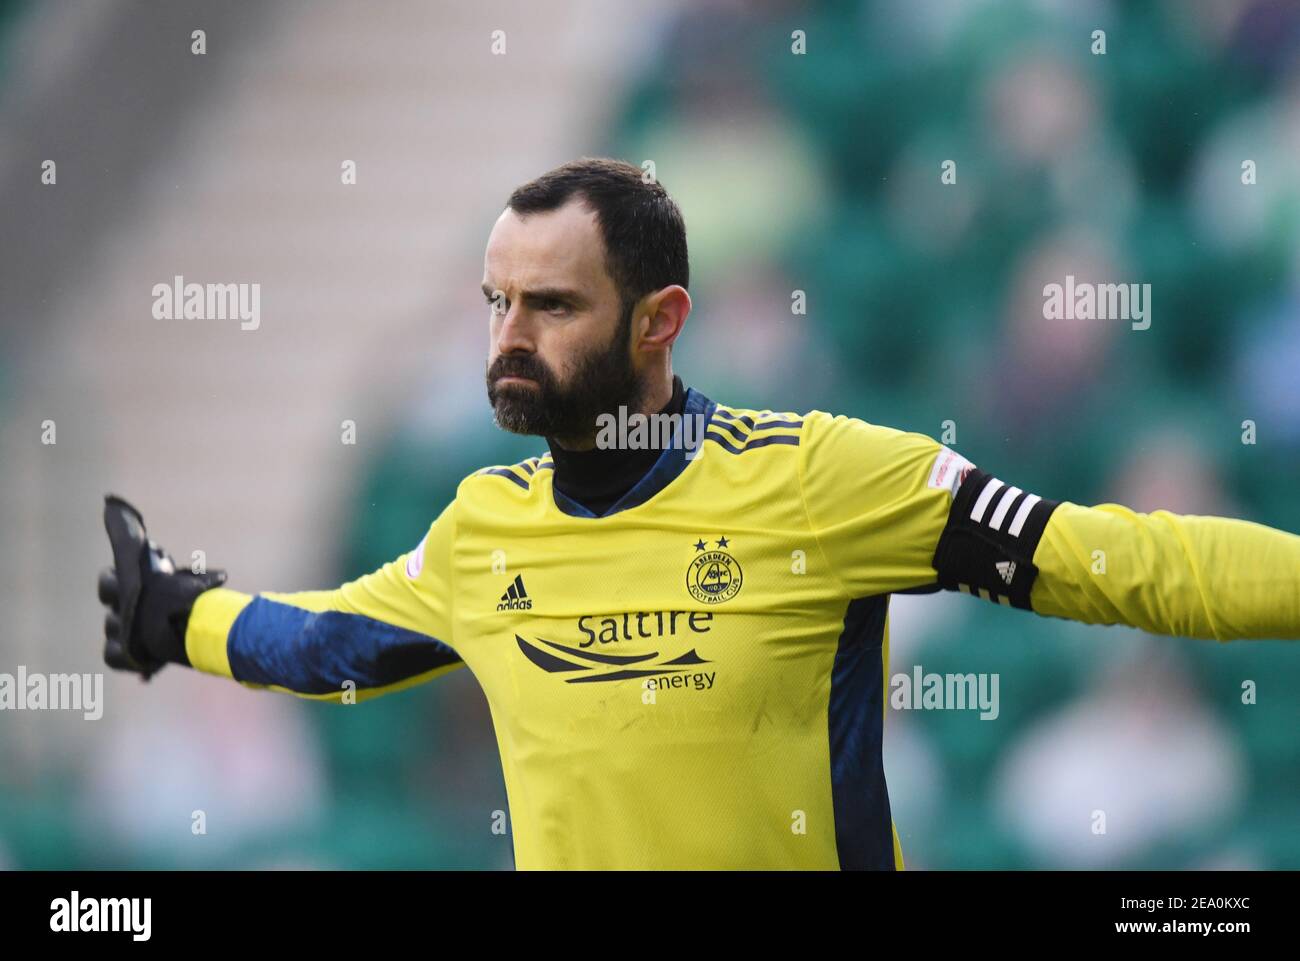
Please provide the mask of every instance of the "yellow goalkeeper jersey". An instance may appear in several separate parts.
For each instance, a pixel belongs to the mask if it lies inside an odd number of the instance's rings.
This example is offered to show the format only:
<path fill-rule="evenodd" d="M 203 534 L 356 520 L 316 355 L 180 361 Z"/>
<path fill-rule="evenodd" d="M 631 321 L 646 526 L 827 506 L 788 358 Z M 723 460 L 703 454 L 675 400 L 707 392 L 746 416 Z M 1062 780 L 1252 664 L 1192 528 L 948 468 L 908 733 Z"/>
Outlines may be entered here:
<path fill-rule="evenodd" d="M 1044 614 L 1196 637 L 1294 637 L 1300 634 L 1300 537 L 1244 521 L 1053 502 L 1000 481 L 929 437 L 817 411 L 803 414 L 731 408 L 688 389 L 683 416 L 704 429 L 692 432 L 683 421 L 649 473 L 600 517 L 555 489 L 549 455 L 470 474 L 412 551 L 335 590 L 251 595 L 219 587 L 199 596 L 186 631 L 191 666 L 250 685 L 325 700 L 362 700 L 468 666 L 486 695 L 500 752 L 518 869 L 895 869 L 904 866 L 882 768 L 882 736 L 888 686 L 888 601 L 892 592 L 949 589 Z"/>

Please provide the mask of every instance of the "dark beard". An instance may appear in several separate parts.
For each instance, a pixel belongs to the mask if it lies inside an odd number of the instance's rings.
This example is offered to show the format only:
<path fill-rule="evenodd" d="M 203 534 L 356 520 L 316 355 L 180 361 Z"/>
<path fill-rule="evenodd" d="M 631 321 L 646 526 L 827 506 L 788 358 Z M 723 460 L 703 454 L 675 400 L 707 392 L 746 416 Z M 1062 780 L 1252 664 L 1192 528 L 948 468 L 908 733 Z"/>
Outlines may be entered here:
<path fill-rule="evenodd" d="M 535 355 L 520 354 L 500 355 L 487 371 L 488 396 L 499 427 L 513 433 L 541 436 L 581 444 L 595 435 L 599 414 L 616 414 L 619 406 L 625 406 L 630 414 L 638 411 L 645 394 L 644 385 L 635 372 L 629 352 L 631 311 L 626 309 L 609 344 L 595 349 L 580 358 L 568 382 L 561 385 L 551 370 Z M 510 374 L 535 380 L 536 386 L 514 385 L 496 386 L 496 379 Z"/>

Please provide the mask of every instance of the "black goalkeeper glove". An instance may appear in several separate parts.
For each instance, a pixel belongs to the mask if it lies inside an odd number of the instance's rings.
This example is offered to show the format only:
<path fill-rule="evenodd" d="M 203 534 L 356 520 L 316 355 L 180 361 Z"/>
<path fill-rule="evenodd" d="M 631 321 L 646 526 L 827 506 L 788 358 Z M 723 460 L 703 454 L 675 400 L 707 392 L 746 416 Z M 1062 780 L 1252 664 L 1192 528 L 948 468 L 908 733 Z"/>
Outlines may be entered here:
<path fill-rule="evenodd" d="M 147 537 L 142 517 L 134 507 L 117 496 L 105 495 L 104 520 L 113 553 L 114 564 L 99 573 L 98 597 L 109 609 L 105 621 L 105 664 L 114 669 L 140 673 L 145 681 L 169 662 L 190 664 L 185 647 L 185 634 L 190 612 L 198 595 L 225 582 L 225 570 L 214 570 L 199 575 L 178 569 L 169 555 Z"/>

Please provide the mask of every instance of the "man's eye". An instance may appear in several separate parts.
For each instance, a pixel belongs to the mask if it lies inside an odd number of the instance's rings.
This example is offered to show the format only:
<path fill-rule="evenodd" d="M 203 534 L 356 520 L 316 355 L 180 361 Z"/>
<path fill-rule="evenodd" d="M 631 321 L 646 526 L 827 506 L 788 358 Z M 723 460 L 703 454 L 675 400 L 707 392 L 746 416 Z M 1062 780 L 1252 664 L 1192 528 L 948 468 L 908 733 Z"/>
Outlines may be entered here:
<path fill-rule="evenodd" d="M 548 298 L 542 301 L 540 309 L 546 312 L 552 312 L 567 311 L 568 305 L 564 302 L 557 299 Z"/>

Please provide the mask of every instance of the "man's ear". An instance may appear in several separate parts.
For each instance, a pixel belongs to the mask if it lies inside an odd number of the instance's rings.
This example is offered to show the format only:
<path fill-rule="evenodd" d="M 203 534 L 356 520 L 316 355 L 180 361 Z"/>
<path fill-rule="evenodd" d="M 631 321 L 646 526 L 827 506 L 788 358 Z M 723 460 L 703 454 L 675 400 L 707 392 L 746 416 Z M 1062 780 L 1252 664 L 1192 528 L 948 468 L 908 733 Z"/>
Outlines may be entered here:
<path fill-rule="evenodd" d="M 647 349 L 668 350 L 680 335 L 692 306 L 690 294 L 680 285 L 669 285 L 644 297 L 634 310 L 633 316 L 638 319 L 639 347 Z"/>

